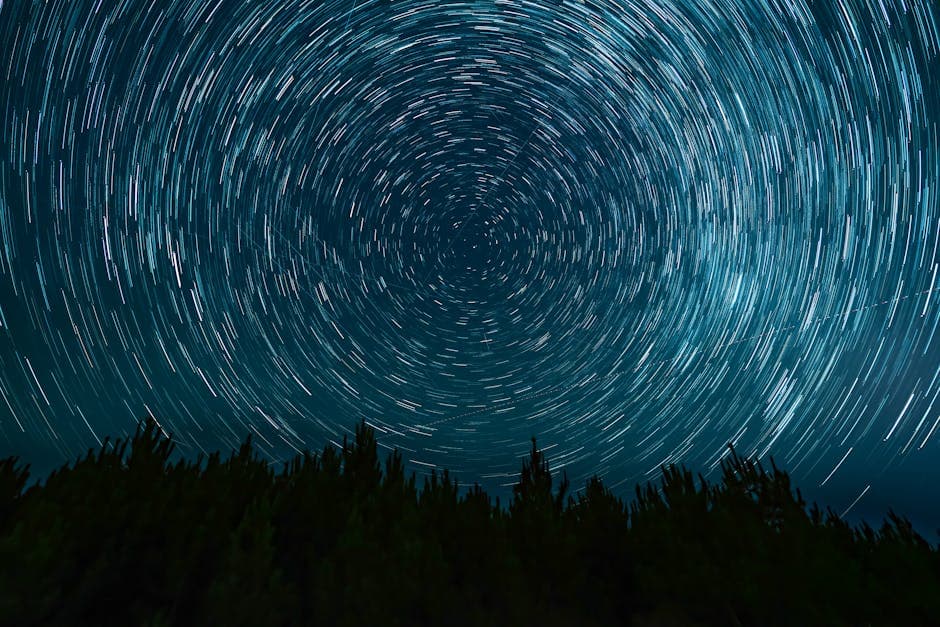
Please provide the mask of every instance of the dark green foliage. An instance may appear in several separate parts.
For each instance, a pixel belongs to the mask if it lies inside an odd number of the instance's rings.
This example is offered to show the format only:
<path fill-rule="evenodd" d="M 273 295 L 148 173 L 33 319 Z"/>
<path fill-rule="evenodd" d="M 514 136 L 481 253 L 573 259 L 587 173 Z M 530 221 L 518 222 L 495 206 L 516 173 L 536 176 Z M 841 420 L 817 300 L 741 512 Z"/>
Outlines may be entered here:
<path fill-rule="evenodd" d="M 380 460 L 374 431 L 360 423 L 353 442 L 296 457 L 277 472 L 255 454 L 249 439 L 224 462 L 218 453 L 194 462 L 171 462 L 173 445 L 154 421 L 147 421 L 133 436 L 102 447 L 24 491 L 28 474 L 13 458 L 0 463 L 0 625 L 503 625 L 940 625 L 940 555 L 893 511 L 877 531 L 866 525 L 854 530 L 833 513 L 808 505 L 772 461 L 769 469 L 730 450 L 717 485 L 676 466 L 663 468 L 661 481 L 638 488 L 629 507 L 594 477 L 573 497 L 566 478 L 556 488 L 547 460 L 534 441 L 507 509 L 499 508 L 479 486 L 463 492 L 448 472 L 430 474 L 419 489 L 396 450 Z"/>
<path fill-rule="evenodd" d="M 21 494 L 29 476 L 29 467 L 19 465 L 17 458 L 8 458 L 0 461 L 0 531 L 5 530 L 8 521 L 14 509 L 17 497 Z"/>

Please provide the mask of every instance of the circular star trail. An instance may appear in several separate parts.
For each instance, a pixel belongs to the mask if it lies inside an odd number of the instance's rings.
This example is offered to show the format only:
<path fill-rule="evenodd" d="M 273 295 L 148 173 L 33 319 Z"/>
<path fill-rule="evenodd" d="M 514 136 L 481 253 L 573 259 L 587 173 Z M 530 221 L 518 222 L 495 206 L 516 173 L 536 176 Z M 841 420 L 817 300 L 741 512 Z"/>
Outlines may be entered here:
<path fill-rule="evenodd" d="M 383 446 L 399 446 L 415 470 L 443 467 L 492 487 L 510 483 L 533 434 L 577 485 L 595 471 L 616 489 L 671 461 L 712 468 L 730 440 L 747 454 L 773 454 L 782 465 L 815 484 L 844 483 L 848 498 L 907 457 L 936 455 L 940 431 L 940 250 L 940 16 L 929 0 L 804 2 L 658 1 L 451 1 L 87 2 L 6 0 L 0 9 L 0 112 L 0 429 L 8 448 L 61 462 L 108 434 L 128 432 L 140 417 L 153 415 L 190 451 L 236 444 L 248 431 L 273 459 L 340 439 L 362 418 L 376 427 Z"/>

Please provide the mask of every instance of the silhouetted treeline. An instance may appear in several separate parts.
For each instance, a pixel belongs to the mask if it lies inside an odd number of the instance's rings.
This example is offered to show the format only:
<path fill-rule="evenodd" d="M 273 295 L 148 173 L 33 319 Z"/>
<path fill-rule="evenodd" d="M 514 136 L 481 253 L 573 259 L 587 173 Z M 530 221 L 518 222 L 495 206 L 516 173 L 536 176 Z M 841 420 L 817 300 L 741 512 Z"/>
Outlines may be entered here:
<path fill-rule="evenodd" d="M 0 622 L 4 625 L 318 625 L 367 626 L 818 625 L 940 625 L 940 555 L 902 519 L 891 513 L 880 529 L 850 527 L 831 511 L 808 506 L 785 472 L 741 458 L 732 450 L 723 463 L 721 481 L 714 485 L 682 468 L 666 467 L 659 483 L 637 488 L 636 500 L 626 506 L 595 477 L 574 497 L 566 479 L 555 487 L 545 456 L 533 445 L 507 509 L 477 487 L 463 494 L 449 473 L 433 474 L 418 487 L 396 451 L 380 461 L 373 431 L 361 423 L 354 442 L 297 457 L 277 472 L 256 454 L 248 440 L 230 457 L 171 462 L 172 444 L 151 421 L 130 438 L 108 444 L 24 491 L 28 475 L 15 459 L 0 461 Z"/>

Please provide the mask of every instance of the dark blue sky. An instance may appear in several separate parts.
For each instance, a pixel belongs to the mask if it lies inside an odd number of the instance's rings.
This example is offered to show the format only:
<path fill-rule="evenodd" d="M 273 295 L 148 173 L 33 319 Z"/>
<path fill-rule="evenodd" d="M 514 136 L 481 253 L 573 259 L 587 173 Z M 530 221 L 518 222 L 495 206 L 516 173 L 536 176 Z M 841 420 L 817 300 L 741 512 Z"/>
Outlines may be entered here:
<path fill-rule="evenodd" d="M 205 2 L 7 2 L 0 3 L 0 115 L 0 455 L 19 454 L 45 471 L 152 414 L 189 454 L 234 446 L 250 432 L 272 460 L 341 439 L 362 418 L 378 428 L 381 445 L 401 448 L 412 470 L 448 467 L 464 481 L 506 492 L 534 435 L 576 487 L 596 471 L 623 496 L 667 462 L 710 471 L 733 441 L 742 453 L 775 458 L 807 492 L 849 515 L 895 507 L 929 530 L 940 525 L 940 511 L 926 503 L 940 471 L 940 282 L 940 131 L 939 16 L 934 2 L 677 2 Z"/>

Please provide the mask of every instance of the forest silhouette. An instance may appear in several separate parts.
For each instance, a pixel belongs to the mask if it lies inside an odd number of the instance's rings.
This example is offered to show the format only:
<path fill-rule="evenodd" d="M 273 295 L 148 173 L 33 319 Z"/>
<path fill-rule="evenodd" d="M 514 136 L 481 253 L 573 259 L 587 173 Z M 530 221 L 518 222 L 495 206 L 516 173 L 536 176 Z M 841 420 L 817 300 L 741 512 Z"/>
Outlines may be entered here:
<path fill-rule="evenodd" d="M 374 626 L 831 625 L 940 625 L 940 554 L 903 518 L 890 511 L 880 528 L 850 526 L 832 511 L 808 505 L 785 472 L 742 457 L 732 448 L 722 462 L 720 481 L 712 483 L 682 467 L 665 466 L 658 482 L 639 486 L 631 503 L 618 498 L 595 476 L 574 496 L 565 477 L 556 486 L 547 460 L 534 441 L 507 508 L 478 486 L 462 491 L 450 472 L 432 473 L 419 488 L 415 474 L 407 475 L 397 449 L 380 461 L 374 431 L 361 422 L 352 441 L 299 455 L 277 470 L 259 456 L 249 438 L 225 460 L 220 454 L 173 462 L 174 443 L 149 419 L 130 437 L 110 442 L 27 488 L 28 470 L 16 457 L 0 461 L 0 625 L 301 625 Z"/>

